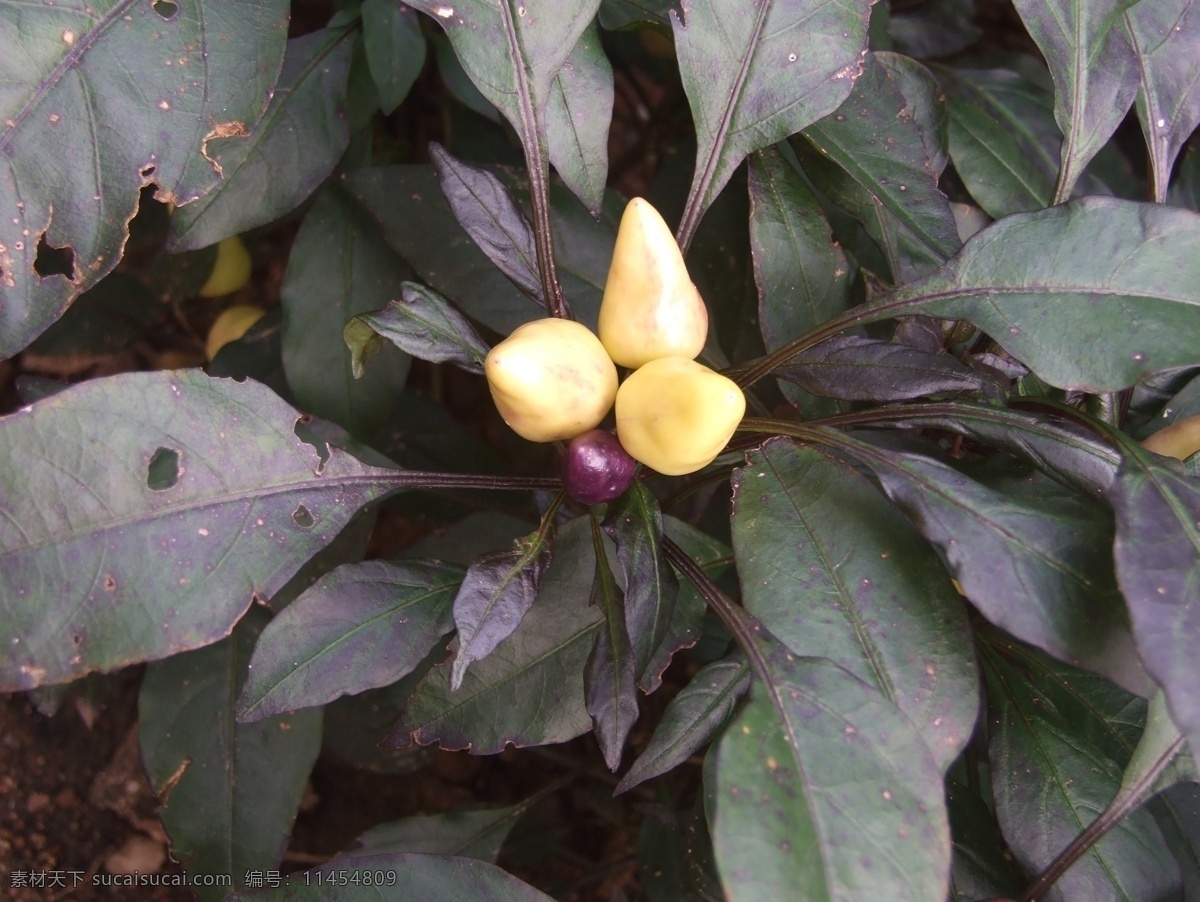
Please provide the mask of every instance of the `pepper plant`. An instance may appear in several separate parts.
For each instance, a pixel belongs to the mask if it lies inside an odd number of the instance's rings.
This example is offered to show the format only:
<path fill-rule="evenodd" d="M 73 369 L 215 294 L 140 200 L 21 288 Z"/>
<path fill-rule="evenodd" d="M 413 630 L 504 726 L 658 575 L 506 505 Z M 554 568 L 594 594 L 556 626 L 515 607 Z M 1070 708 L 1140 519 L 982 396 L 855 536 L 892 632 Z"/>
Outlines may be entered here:
<path fill-rule="evenodd" d="M 336 3 L 96 0 L 87 8 L 0 1 L 0 358 L 15 358 L 21 399 L 0 422 L 0 686 L 51 707 L 85 676 L 142 664 L 139 742 L 174 855 L 188 870 L 234 876 L 277 869 L 318 750 L 374 749 L 420 774 L 428 745 L 482 756 L 585 739 L 573 770 L 547 773 L 543 794 L 612 770 L 618 807 L 638 826 L 639 892 L 652 899 L 1166 899 L 1200 895 L 1200 820 L 1189 742 L 1200 737 L 1200 496 L 1194 444 L 1140 442 L 1200 410 L 1200 15 L 1190 0 L 1019 0 L 997 3 L 792 0 L 342 0 Z M 700 362 L 737 382 L 748 408 L 729 445 L 701 470 L 668 477 L 643 466 L 619 496 L 589 507 L 562 492 L 560 443 L 519 439 L 491 406 L 482 370 L 490 348 L 529 321 L 564 316 L 595 331 L 620 217 L 630 195 L 646 196 L 671 224 L 710 322 Z M 336 859 L 289 880 L 295 898 L 341 878 L 340 898 L 376 898 L 370 875 L 390 874 L 418 898 L 543 898 L 542 891 L 497 865 L 521 805 L 384 823 Z M 205 367 L 156 366 L 148 348 L 198 347 L 220 307 L 251 301 L 270 311 Z M 254 298 L 196 301 L 220 243 L 241 234 L 258 264 Z M 129 372 L 56 382 L 27 373 L 35 359 L 135 348 Z M 641 384 L 637 403 L 671 405 L 676 390 Z"/>

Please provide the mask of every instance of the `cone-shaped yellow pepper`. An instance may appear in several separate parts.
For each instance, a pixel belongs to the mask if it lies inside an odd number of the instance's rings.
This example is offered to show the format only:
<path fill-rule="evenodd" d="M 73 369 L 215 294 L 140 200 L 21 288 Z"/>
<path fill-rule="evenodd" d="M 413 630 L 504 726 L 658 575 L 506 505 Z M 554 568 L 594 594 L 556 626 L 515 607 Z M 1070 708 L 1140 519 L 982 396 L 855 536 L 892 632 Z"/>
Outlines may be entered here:
<path fill-rule="evenodd" d="M 732 380 L 686 357 L 665 357 L 648 362 L 631 374 L 621 386 L 616 397 L 616 417 L 618 438 L 630 456 L 665 475 L 684 475 L 705 467 L 722 451 L 745 413 L 745 399 L 741 389 Z"/>
<path fill-rule="evenodd" d="M 221 313 L 214 322 L 207 336 L 205 349 L 207 360 L 212 361 L 226 344 L 239 340 L 266 312 L 263 308 L 247 305 L 234 305 Z"/>
<path fill-rule="evenodd" d="M 600 341 L 586 326 L 565 319 L 547 318 L 522 325 L 487 354 L 485 372 L 493 399 L 505 422 L 523 438 L 539 442 L 573 438 L 597 426 L 612 406 L 617 389 L 617 371 Z"/>
<path fill-rule="evenodd" d="M 1141 443 L 1144 448 L 1159 454 L 1183 460 L 1200 451 L 1200 415 L 1189 417 L 1176 421 L 1148 437 Z"/>
<path fill-rule="evenodd" d="M 689 276 L 681 253 L 669 228 L 655 209 L 645 199 L 635 198 L 627 205 L 620 224 L 599 315 L 599 337 L 610 356 L 617 364 L 635 369 L 653 360 L 664 357 L 696 358 L 705 345 L 708 323 L 706 306 Z"/>
<path fill-rule="evenodd" d="M 238 235 L 233 235 L 221 241 L 217 246 L 217 252 L 212 271 L 204 284 L 198 291 L 200 297 L 217 297 L 237 291 L 247 284 L 252 272 L 252 260 L 244 242 Z"/>

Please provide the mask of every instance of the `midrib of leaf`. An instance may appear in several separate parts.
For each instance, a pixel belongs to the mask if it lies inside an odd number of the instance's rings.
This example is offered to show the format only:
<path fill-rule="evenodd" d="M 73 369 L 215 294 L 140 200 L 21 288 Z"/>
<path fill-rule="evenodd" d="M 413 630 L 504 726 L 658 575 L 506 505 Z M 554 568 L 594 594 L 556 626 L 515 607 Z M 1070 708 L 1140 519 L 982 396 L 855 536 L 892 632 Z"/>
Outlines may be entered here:
<path fill-rule="evenodd" d="M 740 103 L 744 88 L 769 10 L 774 0 L 760 0 L 757 10 L 758 14 L 750 41 L 743 55 L 740 68 L 714 138 L 713 150 L 706 162 L 700 178 L 696 180 L 688 198 L 684 214 L 677 232 L 678 245 L 685 257 L 699 223 L 701 212 L 704 208 L 704 201 L 716 169 L 723 155 L 724 146 L 732 120 Z M 714 16 L 715 21 L 721 22 L 719 16 Z M 727 44 L 731 43 L 725 35 Z"/>
<path fill-rule="evenodd" d="M 68 51 L 45 79 L 40 82 L 23 109 L 6 123 L 6 130 L 0 134 L 0 153 L 7 151 L 10 143 L 25 120 L 58 83 L 67 71 L 76 69 L 85 52 L 91 48 L 114 22 L 123 17 L 127 10 L 135 5 L 140 0 L 120 0 L 120 2 L 93 27 L 83 34 L 78 35 Z"/>
<path fill-rule="evenodd" d="M 847 616 L 866 657 L 868 665 L 876 683 L 890 701 L 896 702 L 895 686 L 886 672 L 880 659 L 879 650 L 872 637 L 864 631 L 856 600 L 849 595 L 843 580 L 836 576 L 837 568 L 833 566 L 830 557 L 797 504 L 792 492 L 786 488 L 784 492 L 792 509 L 798 520 L 802 523 L 820 558 L 823 566 L 843 603 L 842 608 Z M 773 461 L 766 457 L 778 484 L 785 485 L 783 479 Z"/>

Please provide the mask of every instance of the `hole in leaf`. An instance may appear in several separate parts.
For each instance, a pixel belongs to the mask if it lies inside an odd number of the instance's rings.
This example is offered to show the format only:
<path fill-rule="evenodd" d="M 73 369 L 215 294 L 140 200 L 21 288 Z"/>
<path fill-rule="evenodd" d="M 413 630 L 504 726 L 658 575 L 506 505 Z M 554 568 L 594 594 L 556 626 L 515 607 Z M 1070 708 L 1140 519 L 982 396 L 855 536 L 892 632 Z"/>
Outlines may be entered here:
<path fill-rule="evenodd" d="M 179 452 L 168 448 L 159 447 L 154 453 L 149 462 L 147 476 L 147 487 L 153 491 L 164 491 L 171 488 L 177 483 L 181 473 L 179 465 Z"/>
<path fill-rule="evenodd" d="M 301 528 L 308 529 L 312 527 L 316 522 L 314 517 L 304 504 L 300 504 L 293 513 L 292 517 L 295 523 Z"/>
<path fill-rule="evenodd" d="M 75 646 L 80 646 L 83 640 L 81 635 L 75 635 L 72 637 L 72 641 Z"/>
<path fill-rule="evenodd" d="M 43 232 L 39 237 L 34 267 L 36 273 L 43 278 L 53 275 L 61 275 L 73 281 L 75 274 L 75 257 L 73 249 L 68 245 L 61 247 L 53 247 L 47 240 L 47 233 Z"/>
<path fill-rule="evenodd" d="M 139 172 L 143 178 L 148 178 L 154 175 L 156 169 L 156 165 L 148 165 Z"/>
<path fill-rule="evenodd" d="M 170 0 L 154 0 L 152 6 L 155 12 L 165 20 L 170 20 L 177 14 L 179 7 L 177 3 Z"/>

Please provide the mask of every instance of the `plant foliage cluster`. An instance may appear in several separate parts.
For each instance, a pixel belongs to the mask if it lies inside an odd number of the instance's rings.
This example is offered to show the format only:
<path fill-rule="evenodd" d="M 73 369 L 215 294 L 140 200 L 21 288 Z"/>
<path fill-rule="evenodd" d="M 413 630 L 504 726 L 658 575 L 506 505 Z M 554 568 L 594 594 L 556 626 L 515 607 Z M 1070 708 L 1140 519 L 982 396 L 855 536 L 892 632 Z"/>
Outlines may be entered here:
<path fill-rule="evenodd" d="M 1200 736 L 1200 494 L 1195 457 L 1174 461 L 1140 446 L 1147 435 L 1200 412 L 1200 11 L 1191 0 L 1020 0 L 1003 36 L 967 0 L 893 4 L 863 0 L 347 0 L 321 12 L 281 0 L 95 0 L 87 7 L 0 0 L 0 356 L 25 364 L 20 406 L 0 421 L 0 687 L 54 705 L 77 679 L 141 663 L 139 742 L 175 856 L 191 871 L 235 875 L 277 868 L 321 742 L 384 746 L 395 759 L 428 744 L 483 755 L 592 735 L 625 803 L 640 802 L 643 890 L 650 899 L 1200 899 L 1200 793 L 1187 744 Z M 594 327 L 623 201 L 613 183 L 637 185 L 673 223 L 713 322 L 702 359 L 744 387 L 751 407 L 728 451 L 699 474 L 671 479 L 644 472 L 619 499 L 589 509 L 563 499 L 553 447 L 534 448 L 447 395 L 480 388 L 487 349 L 522 322 L 562 314 Z M 545 898 L 494 863 L 519 807 L 433 815 L 379 826 L 324 873 L 397 872 L 413 898 Z M 221 240 L 243 233 L 257 252 L 278 248 L 271 312 L 203 369 L 162 367 L 62 382 L 28 375 L 36 359 L 87 359 L 197 327 L 194 296 Z M 407 547 L 386 538 L 399 522 L 445 526 Z"/>

